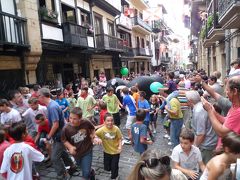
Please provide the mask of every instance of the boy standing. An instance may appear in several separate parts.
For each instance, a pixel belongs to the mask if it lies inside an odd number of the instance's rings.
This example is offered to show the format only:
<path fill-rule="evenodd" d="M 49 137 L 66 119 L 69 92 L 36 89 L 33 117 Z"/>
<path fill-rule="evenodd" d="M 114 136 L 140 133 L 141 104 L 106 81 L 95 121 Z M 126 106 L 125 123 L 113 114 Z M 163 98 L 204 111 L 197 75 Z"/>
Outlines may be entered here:
<path fill-rule="evenodd" d="M 119 100 L 115 94 L 114 93 L 114 89 L 112 87 L 108 87 L 106 91 L 107 93 L 107 94 L 103 96 L 102 100 L 107 104 L 107 111 L 113 115 L 114 120 L 114 124 L 119 127 L 120 125 L 120 121 L 119 106 L 121 106 L 121 104 Z"/>
<path fill-rule="evenodd" d="M 138 109 L 136 115 L 136 122 L 132 125 L 131 132 L 131 140 L 135 151 L 141 154 L 146 150 L 147 150 L 147 145 L 154 143 L 150 140 L 149 142 L 147 139 L 147 127 L 143 122 L 146 116 L 146 113 L 144 109 Z"/>
<path fill-rule="evenodd" d="M 70 114 L 69 119 L 70 122 L 65 126 L 62 132 L 61 138 L 64 145 L 69 151 L 72 156 L 76 159 L 77 165 L 81 167 L 82 169 L 83 178 L 87 180 L 91 178 L 91 174 L 92 154 L 93 142 L 93 138 L 95 135 L 95 130 L 94 126 L 89 120 L 83 119 L 82 118 L 82 111 L 80 108 L 76 107 L 71 110 Z M 97 144 L 102 141 L 98 141 L 95 138 L 94 143 Z"/>
<path fill-rule="evenodd" d="M 187 129 L 183 129 L 180 135 L 180 144 L 176 146 L 173 150 L 171 157 L 173 162 L 173 168 L 175 168 L 179 170 L 183 173 L 189 178 L 193 179 L 197 179 L 199 175 L 199 166 L 202 172 L 204 172 L 205 166 L 202 160 L 201 153 L 198 147 L 197 147 L 193 145 L 194 141 L 194 134 L 191 130 Z"/>
<path fill-rule="evenodd" d="M 111 179 L 118 179 L 119 160 L 121 151 L 122 151 L 122 134 L 119 128 L 116 125 L 115 127 L 113 117 L 110 113 L 106 113 L 104 117 L 104 126 L 98 129 L 96 132 L 97 137 L 98 137 L 102 140 L 104 151 L 104 170 L 109 171 L 111 171 Z"/>
<path fill-rule="evenodd" d="M 23 142 L 27 134 L 26 127 L 26 125 L 22 122 L 16 122 L 18 123 L 13 123 L 11 127 L 9 129 L 9 133 L 11 137 L 15 140 L 15 143 L 14 143 L 5 150 L 2 164 L 0 172 L 2 174 L 7 172 L 7 179 L 10 180 L 14 179 L 23 180 L 32 180 L 32 165 L 33 161 L 40 162 L 44 160 L 44 155 L 29 145 Z"/>

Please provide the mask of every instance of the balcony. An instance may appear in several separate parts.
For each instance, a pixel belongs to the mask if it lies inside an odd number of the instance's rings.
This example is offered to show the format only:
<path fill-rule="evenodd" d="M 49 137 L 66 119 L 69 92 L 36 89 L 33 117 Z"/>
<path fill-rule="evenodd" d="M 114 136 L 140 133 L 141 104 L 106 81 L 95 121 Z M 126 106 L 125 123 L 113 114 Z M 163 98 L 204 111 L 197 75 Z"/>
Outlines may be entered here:
<path fill-rule="evenodd" d="M 153 55 L 152 50 L 148 48 L 133 48 L 133 52 L 134 56 L 141 56 L 152 57 Z"/>
<path fill-rule="evenodd" d="M 14 15 L 3 12 L 0 12 L 0 45 L 9 46 L 10 46 L 29 47 L 26 36 L 26 26 L 27 20 L 23 18 L 15 16 Z"/>
<path fill-rule="evenodd" d="M 160 20 L 156 20 L 158 21 L 154 21 L 153 24 L 152 30 L 154 33 L 158 33 L 162 31 L 162 21 Z"/>
<path fill-rule="evenodd" d="M 133 49 L 133 48 L 127 46 L 123 46 L 123 50 L 122 57 L 133 57 L 134 56 Z"/>
<path fill-rule="evenodd" d="M 123 39 L 122 39 L 112 36 L 105 34 L 96 34 L 96 46 L 98 49 L 105 50 L 121 52 L 125 51 L 123 49 Z"/>
<path fill-rule="evenodd" d="M 148 34 L 152 32 L 152 28 L 145 22 L 140 18 L 136 16 L 137 17 L 133 17 L 132 19 L 133 29 L 134 29 L 139 32 L 142 33 Z"/>
<path fill-rule="evenodd" d="M 73 23 L 67 22 L 66 22 L 62 24 L 63 29 L 64 43 L 71 46 L 80 47 L 88 47 L 87 32 L 87 28 L 79 25 L 77 25 Z"/>
<path fill-rule="evenodd" d="M 132 29 L 132 23 L 131 19 L 126 16 L 123 14 L 119 15 L 121 16 L 116 20 L 116 23 L 119 29 L 122 29 L 122 27 L 124 31 L 128 30 L 126 31 L 131 31 Z"/>
<path fill-rule="evenodd" d="M 218 0 L 219 19 L 219 23 L 222 27 L 224 29 L 233 29 L 240 28 L 240 22 L 239 24 L 240 14 L 240 0 Z"/>
<path fill-rule="evenodd" d="M 170 57 L 164 57 L 166 56 L 159 58 L 161 59 L 161 63 L 166 64 L 170 63 Z"/>
<path fill-rule="evenodd" d="M 209 47 L 215 44 L 216 41 L 222 40 L 225 36 L 224 30 L 221 27 L 218 21 L 218 17 L 217 0 L 212 0 L 209 5 L 208 8 L 208 17 L 207 19 L 205 29 L 206 27 L 206 39 L 204 41 L 203 46 L 205 47 Z"/>

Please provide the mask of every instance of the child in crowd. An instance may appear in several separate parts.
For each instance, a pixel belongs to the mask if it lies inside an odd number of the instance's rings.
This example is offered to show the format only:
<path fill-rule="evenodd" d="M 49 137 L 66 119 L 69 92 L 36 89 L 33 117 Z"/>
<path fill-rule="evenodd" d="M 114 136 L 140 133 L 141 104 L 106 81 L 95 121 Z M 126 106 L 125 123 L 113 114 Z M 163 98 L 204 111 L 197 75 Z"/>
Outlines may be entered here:
<path fill-rule="evenodd" d="M 146 95 L 147 94 L 143 91 L 141 91 L 139 92 L 140 96 L 138 103 L 138 108 L 144 109 L 146 113 L 146 116 L 143 123 L 147 126 L 148 132 L 150 137 L 153 142 L 154 140 L 154 136 L 153 138 L 152 132 L 149 127 L 150 119 L 150 106 L 149 102 L 145 99 Z"/>
<path fill-rule="evenodd" d="M 88 120 L 86 119 L 82 119 L 82 112 L 81 108 L 77 107 L 76 107 L 71 110 L 69 118 L 69 122 L 64 128 L 61 135 L 62 142 L 63 142 L 65 147 L 68 149 L 70 154 L 75 158 L 77 165 L 81 167 L 82 171 L 83 177 L 86 180 L 92 179 L 94 175 L 93 171 L 94 172 L 91 168 L 93 152 L 92 150 L 93 148 L 93 143 L 97 144 L 101 143 L 98 138 L 94 138 L 95 136 L 95 128 L 93 124 Z"/>
<path fill-rule="evenodd" d="M 102 141 L 103 146 L 104 150 L 104 170 L 109 171 L 111 171 L 111 179 L 118 179 L 119 162 L 120 154 L 122 150 L 122 134 L 119 128 L 116 125 L 115 127 L 113 117 L 110 113 L 106 113 L 104 117 L 104 126 L 97 130 L 96 133 L 97 137 L 99 137 Z"/>
<path fill-rule="evenodd" d="M 107 112 L 107 104 L 103 101 L 99 101 L 100 115 L 99 125 L 103 125 L 104 123 L 104 117 Z"/>
<path fill-rule="evenodd" d="M 50 155 L 50 149 L 52 148 L 48 147 L 51 145 L 45 141 L 43 141 L 45 137 L 46 139 L 47 137 L 47 136 L 50 131 L 48 119 L 46 119 L 46 117 L 42 114 L 38 114 L 37 116 L 36 114 L 35 121 L 38 126 L 37 134 L 35 138 L 35 143 L 36 143 L 38 147 L 42 152 L 46 150 L 48 151 L 48 155 Z M 48 161 L 48 158 L 47 159 Z"/>
<path fill-rule="evenodd" d="M 29 107 L 22 115 L 22 116 L 24 119 L 24 121 L 27 126 L 27 130 L 29 135 L 34 139 L 37 133 L 37 126 L 35 122 L 35 116 L 38 114 L 42 114 L 46 116 L 47 116 L 47 107 L 39 104 L 38 98 L 34 97 L 31 97 L 28 101 Z"/>
<path fill-rule="evenodd" d="M 156 129 L 157 125 L 156 122 L 158 117 L 159 103 L 158 99 L 156 95 L 152 95 L 150 99 L 150 123 L 151 129 L 152 129 L 154 134 L 156 133 Z"/>
<path fill-rule="evenodd" d="M 134 99 L 129 93 L 129 89 L 126 87 L 122 89 L 123 103 L 121 107 L 126 109 L 128 112 L 128 114 L 126 124 L 126 128 L 128 132 L 128 139 L 126 139 L 124 140 L 124 144 L 131 144 L 130 138 L 131 136 L 131 126 L 133 123 L 136 117 L 136 103 Z"/>
<path fill-rule="evenodd" d="M 240 157 L 240 135 L 233 132 L 229 132 L 222 140 L 223 148 L 224 152 L 221 154 L 214 157 L 208 162 L 204 171 L 200 179 L 201 180 L 206 180 L 225 179 L 229 179 L 230 173 L 229 166 L 230 168 L 231 163 L 236 163 L 238 157 L 239 159 Z"/>
<path fill-rule="evenodd" d="M 135 86 L 132 86 L 131 89 L 132 96 L 134 99 L 136 103 L 136 107 L 138 107 L 138 103 L 139 97 L 140 96 L 138 90 L 139 89 Z"/>
<path fill-rule="evenodd" d="M 74 93 L 73 92 L 69 92 L 68 95 L 67 101 L 69 102 L 69 111 L 71 111 L 76 105 L 77 101 L 74 96 Z"/>
<path fill-rule="evenodd" d="M 33 161 L 40 162 L 44 160 L 44 155 L 29 145 L 24 142 L 23 142 L 27 134 L 26 125 L 22 122 L 16 122 L 18 123 L 13 123 L 11 127 L 9 129 L 9 133 L 11 137 L 16 141 L 6 149 L 4 153 L 3 160 L 1 167 L 0 173 L 2 174 L 7 172 L 7 179 L 10 180 L 14 179 L 23 180 L 32 180 L 33 175 L 32 172 L 32 165 Z"/>
<path fill-rule="evenodd" d="M 154 143 L 150 140 L 147 140 L 147 126 L 143 123 L 146 116 L 146 111 L 143 109 L 138 109 L 136 115 L 136 122 L 132 125 L 131 132 L 131 139 L 133 146 L 134 150 L 139 153 L 141 154 L 147 149 L 147 145 Z"/>
<path fill-rule="evenodd" d="M 61 92 L 58 92 L 56 102 L 58 103 L 62 110 L 64 114 L 64 117 L 65 121 L 68 121 L 69 113 L 69 105 L 68 101 L 64 98 L 64 94 L 63 91 L 59 91 Z"/>
<path fill-rule="evenodd" d="M 199 178 L 199 166 L 202 172 L 203 172 L 205 168 L 205 166 L 202 160 L 201 152 L 200 152 L 199 148 L 193 145 L 194 141 L 194 133 L 190 130 L 185 128 L 184 130 L 183 128 L 180 134 L 180 144 L 178 145 L 173 149 L 171 157 L 173 162 L 173 167 L 179 170 L 187 176 L 188 178 L 195 179 Z"/>

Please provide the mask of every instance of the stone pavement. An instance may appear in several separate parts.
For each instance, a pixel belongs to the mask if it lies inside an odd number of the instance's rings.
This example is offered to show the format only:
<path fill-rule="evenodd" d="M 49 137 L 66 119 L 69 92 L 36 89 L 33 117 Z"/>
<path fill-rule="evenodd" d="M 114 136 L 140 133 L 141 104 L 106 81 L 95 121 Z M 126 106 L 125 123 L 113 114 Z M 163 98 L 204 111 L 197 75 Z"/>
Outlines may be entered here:
<path fill-rule="evenodd" d="M 139 159 L 140 155 L 134 151 L 131 145 L 124 145 L 123 148 L 122 152 L 120 156 L 119 169 L 119 174 L 120 180 L 125 180 L 130 173 L 133 167 L 137 161 Z M 110 179 L 110 172 L 104 171 L 103 166 L 103 151 L 101 146 L 95 146 L 93 150 L 93 157 L 92 168 L 94 168 L 96 173 L 96 179 L 101 180 L 106 180 Z M 169 155 L 170 153 L 170 149 L 168 145 L 167 146 L 168 141 L 164 138 L 162 137 L 165 135 L 165 131 L 160 123 L 159 119 L 158 121 L 157 132 L 155 136 L 155 142 L 151 145 L 148 146 L 150 150 L 150 148 L 156 149 L 164 153 Z M 54 180 L 58 179 L 57 175 L 52 167 L 47 167 L 50 163 L 46 164 L 42 163 L 41 164 L 37 166 L 38 171 L 42 180 Z M 126 117 L 124 117 L 120 120 L 122 121 L 121 125 L 121 129 L 124 136 L 127 136 L 127 132 L 125 128 L 124 127 L 126 121 Z M 81 169 L 79 172 L 75 173 L 77 175 L 71 177 L 71 180 L 79 180 L 81 176 Z"/>

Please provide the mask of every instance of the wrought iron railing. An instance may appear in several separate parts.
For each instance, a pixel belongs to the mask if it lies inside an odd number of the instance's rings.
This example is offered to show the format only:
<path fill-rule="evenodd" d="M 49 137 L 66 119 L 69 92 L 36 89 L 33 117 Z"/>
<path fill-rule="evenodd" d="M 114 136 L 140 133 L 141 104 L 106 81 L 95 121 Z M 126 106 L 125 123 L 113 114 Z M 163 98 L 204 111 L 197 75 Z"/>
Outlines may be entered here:
<path fill-rule="evenodd" d="M 153 56 L 152 50 L 148 48 L 133 48 L 133 52 L 135 56 L 149 56 L 149 57 Z"/>
<path fill-rule="evenodd" d="M 111 50 L 116 51 L 123 51 L 123 39 L 122 39 L 112 36 L 105 34 L 96 34 L 96 47 L 99 49 Z"/>
<path fill-rule="evenodd" d="M 230 7 L 237 3 L 239 3 L 240 5 L 240 0 L 218 0 L 218 8 L 219 14 L 219 18 L 220 20 L 229 9 Z"/>
<path fill-rule="evenodd" d="M 137 17 L 133 17 L 132 19 L 133 21 L 133 25 L 138 25 L 142 27 L 148 31 L 150 31 L 151 33 L 152 29 L 146 22 L 145 22 L 140 18 L 136 16 Z"/>
<path fill-rule="evenodd" d="M 0 44 L 10 44 L 24 46 L 28 46 L 28 44 L 26 34 L 26 26 L 27 20 L 24 18 L 18 17 L 14 15 L 8 13 L 2 12 L 0 12 Z"/>
<path fill-rule="evenodd" d="M 127 57 L 133 57 L 134 56 L 133 52 L 133 48 L 127 46 L 123 46 L 123 52 L 122 56 Z"/>
<path fill-rule="evenodd" d="M 66 22 L 62 24 L 64 37 L 64 43 L 75 46 L 79 46 L 86 47 L 88 46 L 87 35 L 87 28 L 73 23 L 67 22 Z"/>

